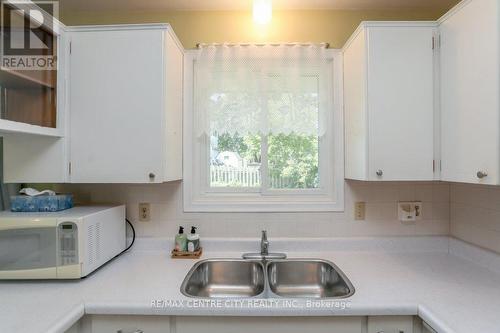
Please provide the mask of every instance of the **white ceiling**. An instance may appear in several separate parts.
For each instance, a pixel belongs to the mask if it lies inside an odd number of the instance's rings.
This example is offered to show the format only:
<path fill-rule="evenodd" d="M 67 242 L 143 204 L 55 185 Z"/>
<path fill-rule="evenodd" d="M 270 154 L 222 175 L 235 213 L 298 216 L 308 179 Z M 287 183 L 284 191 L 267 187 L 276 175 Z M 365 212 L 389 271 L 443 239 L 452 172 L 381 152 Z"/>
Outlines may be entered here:
<path fill-rule="evenodd" d="M 251 8 L 252 0 L 59 0 L 63 11 L 109 11 L 152 10 L 247 10 Z M 433 8 L 440 9 L 450 7 L 458 2 L 458 0 L 273 0 L 273 8 L 278 9 L 378 9 L 384 10 L 399 9 L 429 9 Z"/>

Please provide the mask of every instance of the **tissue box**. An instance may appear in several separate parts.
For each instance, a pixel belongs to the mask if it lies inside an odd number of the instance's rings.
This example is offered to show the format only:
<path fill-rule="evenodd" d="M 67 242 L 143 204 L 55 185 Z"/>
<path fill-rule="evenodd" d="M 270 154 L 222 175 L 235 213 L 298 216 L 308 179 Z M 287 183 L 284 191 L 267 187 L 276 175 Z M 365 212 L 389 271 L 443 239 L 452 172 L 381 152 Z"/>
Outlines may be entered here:
<path fill-rule="evenodd" d="M 73 196 L 70 194 L 60 194 L 62 195 L 47 196 L 49 195 L 31 197 L 33 196 L 11 196 L 11 211 L 16 212 L 53 212 L 65 210 L 73 207 Z"/>

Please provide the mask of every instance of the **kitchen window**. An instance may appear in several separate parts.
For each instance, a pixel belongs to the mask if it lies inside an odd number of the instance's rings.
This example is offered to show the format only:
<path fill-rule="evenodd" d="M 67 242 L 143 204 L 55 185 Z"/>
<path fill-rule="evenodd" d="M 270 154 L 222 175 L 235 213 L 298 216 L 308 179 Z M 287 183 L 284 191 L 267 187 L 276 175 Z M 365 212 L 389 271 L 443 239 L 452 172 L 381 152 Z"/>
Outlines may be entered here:
<path fill-rule="evenodd" d="M 186 61 L 184 139 L 184 211 L 207 212 L 338 211 L 343 209 L 343 128 L 341 90 L 342 85 L 340 52 L 328 49 L 323 45 L 203 45 L 187 54 Z"/>

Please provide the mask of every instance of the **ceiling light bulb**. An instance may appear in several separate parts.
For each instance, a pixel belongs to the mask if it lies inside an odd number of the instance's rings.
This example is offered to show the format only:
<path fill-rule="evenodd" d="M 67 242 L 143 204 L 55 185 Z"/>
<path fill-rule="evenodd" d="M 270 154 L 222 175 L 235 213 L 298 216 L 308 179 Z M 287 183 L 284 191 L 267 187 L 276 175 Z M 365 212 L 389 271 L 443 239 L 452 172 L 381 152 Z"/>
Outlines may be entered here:
<path fill-rule="evenodd" d="M 269 24 L 272 18 L 272 0 L 253 0 L 253 19 L 255 23 L 262 24 Z"/>

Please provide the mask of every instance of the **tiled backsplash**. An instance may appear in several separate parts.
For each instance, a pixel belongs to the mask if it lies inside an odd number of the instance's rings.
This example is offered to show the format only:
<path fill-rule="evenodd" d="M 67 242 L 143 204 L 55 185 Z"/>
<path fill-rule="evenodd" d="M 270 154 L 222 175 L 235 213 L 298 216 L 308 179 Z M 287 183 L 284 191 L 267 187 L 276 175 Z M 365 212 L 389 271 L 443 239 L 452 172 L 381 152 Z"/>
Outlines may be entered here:
<path fill-rule="evenodd" d="M 468 242 L 494 251 L 500 253 L 500 186 L 488 186 L 457 184 L 451 184 L 451 235 Z"/>
<path fill-rule="evenodd" d="M 183 213 L 182 200 L 182 182 L 174 182 L 156 185 L 114 185 L 110 184 L 90 185 L 63 185 L 59 190 L 74 193 L 77 201 L 100 203 L 127 203 L 127 215 L 134 224 L 139 236 L 167 237 L 176 234 L 178 225 L 190 226 L 197 225 L 201 235 L 207 237 L 259 237 L 261 229 L 267 229 L 271 237 L 326 237 L 371 236 L 436 235 L 449 235 L 450 185 L 443 183 L 371 183 L 348 181 L 345 188 L 345 212 L 303 213 Z M 419 200 L 423 202 L 423 219 L 413 223 L 400 223 L 397 218 L 397 201 Z M 151 222 L 138 222 L 138 206 L 140 202 L 151 202 Z M 357 200 L 366 202 L 366 219 L 362 221 L 354 221 L 354 204 Z"/>

